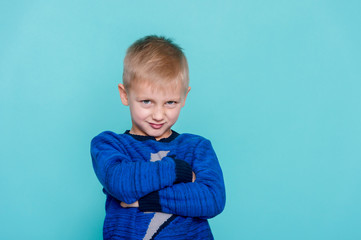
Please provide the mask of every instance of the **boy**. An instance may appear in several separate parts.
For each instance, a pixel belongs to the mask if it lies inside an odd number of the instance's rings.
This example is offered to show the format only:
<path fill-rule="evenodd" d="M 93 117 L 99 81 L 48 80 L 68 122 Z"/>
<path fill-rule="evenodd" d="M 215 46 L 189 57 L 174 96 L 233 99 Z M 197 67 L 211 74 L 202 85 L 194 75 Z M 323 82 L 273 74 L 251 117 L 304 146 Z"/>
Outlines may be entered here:
<path fill-rule="evenodd" d="M 123 84 L 118 85 L 122 103 L 130 108 L 132 127 L 123 134 L 117 134 L 109 131 L 101 133 L 91 141 L 91 154 L 93 162 L 93 167 L 107 197 L 106 204 L 106 215 L 103 228 L 104 239 L 213 239 L 207 219 L 216 216 L 224 209 L 225 201 L 225 191 L 222 172 L 210 142 L 202 137 L 190 134 L 180 134 L 170 129 L 176 122 L 190 89 L 187 61 L 181 49 L 170 40 L 163 37 L 147 36 L 137 41 L 129 47 L 124 61 Z"/>

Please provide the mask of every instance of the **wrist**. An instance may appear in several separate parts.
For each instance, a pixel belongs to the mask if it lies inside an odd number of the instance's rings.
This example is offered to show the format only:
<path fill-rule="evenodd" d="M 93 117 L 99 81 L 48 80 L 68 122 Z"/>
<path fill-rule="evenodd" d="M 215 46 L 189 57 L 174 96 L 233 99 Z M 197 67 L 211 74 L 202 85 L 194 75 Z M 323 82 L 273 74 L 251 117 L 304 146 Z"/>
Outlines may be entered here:
<path fill-rule="evenodd" d="M 139 208 L 140 211 L 145 212 L 161 212 L 162 209 L 160 203 L 159 192 L 157 191 L 155 191 L 143 197 L 138 200 Z"/>
<path fill-rule="evenodd" d="M 176 166 L 175 169 L 176 176 L 175 183 L 178 183 L 185 182 L 183 183 L 192 182 L 193 174 L 192 174 L 193 172 L 191 166 L 186 161 L 175 159 L 173 159 L 175 163 Z"/>

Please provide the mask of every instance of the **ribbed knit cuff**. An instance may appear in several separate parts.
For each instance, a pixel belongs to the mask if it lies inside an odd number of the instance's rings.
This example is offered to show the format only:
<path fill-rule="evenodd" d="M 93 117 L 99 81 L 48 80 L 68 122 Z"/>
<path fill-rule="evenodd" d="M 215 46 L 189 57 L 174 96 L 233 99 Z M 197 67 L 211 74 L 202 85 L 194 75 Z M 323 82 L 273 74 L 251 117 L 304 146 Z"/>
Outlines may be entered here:
<path fill-rule="evenodd" d="M 182 160 L 174 159 L 174 161 L 176 165 L 175 170 L 176 174 L 176 178 L 175 183 L 179 183 L 182 182 L 186 183 L 188 182 L 192 182 L 192 169 L 190 165 L 186 162 Z"/>
<path fill-rule="evenodd" d="M 155 191 L 143 197 L 138 200 L 139 206 L 139 208 L 138 209 L 143 212 L 161 212 L 162 210 L 160 203 L 159 192 L 157 191 Z"/>

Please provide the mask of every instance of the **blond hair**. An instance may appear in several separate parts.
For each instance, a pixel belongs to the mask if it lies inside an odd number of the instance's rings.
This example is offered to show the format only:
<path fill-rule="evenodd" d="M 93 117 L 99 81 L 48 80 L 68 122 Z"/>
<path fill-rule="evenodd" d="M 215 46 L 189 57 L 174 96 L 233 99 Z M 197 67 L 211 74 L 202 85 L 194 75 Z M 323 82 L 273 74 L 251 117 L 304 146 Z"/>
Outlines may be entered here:
<path fill-rule="evenodd" d="M 123 81 L 125 89 L 130 89 L 134 83 L 135 84 L 145 82 L 157 87 L 178 86 L 180 85 L 186 93 L 189 83 L 189 74 L 187 61 L 182 49 L 171 40 L 161 36 L 150 35 L 142 38 L 133 43 L 128 49 L 124 60 Z"/>

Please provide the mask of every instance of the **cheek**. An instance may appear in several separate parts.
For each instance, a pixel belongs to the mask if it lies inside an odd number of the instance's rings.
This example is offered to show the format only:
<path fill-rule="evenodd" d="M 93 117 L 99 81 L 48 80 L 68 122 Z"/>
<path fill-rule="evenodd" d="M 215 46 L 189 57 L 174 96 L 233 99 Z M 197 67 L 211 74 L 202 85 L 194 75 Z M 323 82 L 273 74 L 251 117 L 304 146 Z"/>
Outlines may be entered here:
<path fill-rule="evenodd" d="M 178 109 L 173 109 L 170 111 L 168 116 L 169 120 L 173 121 L 174 122 L 177 120 L 180 113 L 180 108 L 176 108 Z"/>
<path fill-rule="evenodd" d="M 138 106 L 130 106 L 130 108 L 131 114 L 133 119 L 142 119 L 146 118 L 149 114 L 148 115 L 149 110 L 142 108 Z"/>

